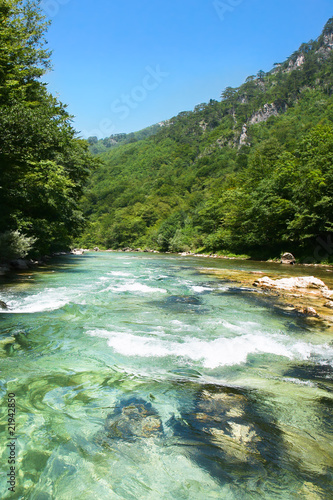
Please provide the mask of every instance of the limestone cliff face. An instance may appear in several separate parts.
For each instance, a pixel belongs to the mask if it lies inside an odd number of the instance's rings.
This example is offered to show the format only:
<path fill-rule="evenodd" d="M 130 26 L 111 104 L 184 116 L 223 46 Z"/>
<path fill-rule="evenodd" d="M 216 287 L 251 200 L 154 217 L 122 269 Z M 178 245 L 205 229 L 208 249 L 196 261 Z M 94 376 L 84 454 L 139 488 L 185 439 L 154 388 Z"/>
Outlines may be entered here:
<path fill-rule="evenodd" d="M 272 116 L 277 116 L 278 114 L 278 110 L 275 104 L 273 103 L 268 104 L 267 102 L 262 108 L 252 115 L 249 121 L 251 125 L 265 121 Z"/>
<path fill-rule="evenodd" d="M 275 74 L 279 72 L 286 73 L 301 69 L 307 59 L 308 53 L 313 52 L 317 55 L 318 61 L 326 59 L 329 57 L 333 49 L 333 17 L 326 25 L 321 36 L 315 41 L 311 41 L 307 44 L 302 44 L 298 51 L 293 54 L 285 63 L 276 63 L 275 68 L 271 70 L 270 74 Z M 272 116 L 277 116 L 286 111 L 287 107 L 286 103 L 284 107 L 278 106 L 273 102 L 265 104 L 249 118 L 247 122 L 242 125 L 242 129 L 238 136 L 237 144 L 239 148 L 249 144 L 248 139 L 248 127 L 252 125 L 267 121 Z M 248 104 L 248 97 L 246 93 L 242 95 L 239 95 L 237 100 L 242 104 Z M 260 81 L 260 79 L 256 79 L 254 84 L 263 86 L 263 92 L 265 92 L 265 82 Z"/>
<path fill-rule="evenodd" d="M 242 128 L 242 131 L 239 142 L 239 147 L 243 146 L 248 144 L 247 127 L 247 126 L 245 123 Z"/>
<path fill-rule="evenodd" d="M 303 64 L 305 60 L 305 58 L 304 54 L 299 54 L 296 59 L 296 61 L 294 61 L 290 60 L 286 72 L 289 72 L 301 67 Z"/>
<path fill-rule="evenodd" d="M 316 52 L 320 58 L 324 58 L 328 57 L 333 48 L 333 31 L 332 33 L 328 33 L 323 35 L 323 40 L 322 45 Z"/>
<path fill-rule="evenodd" d="M 279 112 L 277 107 L 274 103 L 267 103 L 260 109 L 252 115 L 248 123 L 244 123 L 242 127 L 242 131 L 239 139 L 238 148 L 245 145 L 249 145 L 247 131 L 248 126 L 251 125 L 256 124 L 267 121 L 271 116 L 278 116 Z M 279 111 L 283 113 L 285 109 Z"/>
<path fill-rule="evenodd" d="M 330 49 L 332 50 L 333 48 L 333 32 L 326 34 L 323 37 L 323 41 L 325 46 Z"/>

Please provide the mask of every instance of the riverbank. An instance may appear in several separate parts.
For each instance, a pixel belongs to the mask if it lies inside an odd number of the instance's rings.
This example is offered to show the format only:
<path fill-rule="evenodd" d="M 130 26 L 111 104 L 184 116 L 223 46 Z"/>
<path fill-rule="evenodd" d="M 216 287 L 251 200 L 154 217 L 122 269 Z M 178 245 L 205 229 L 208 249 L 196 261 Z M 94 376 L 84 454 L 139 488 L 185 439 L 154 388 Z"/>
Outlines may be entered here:
<path fill-rule="evenodd" d="M 86 252 L 92 251 L 87 249 L 81 250 L 75 250 L 67 251 L 56 252 L 49 255 L 45 255 L 36 260 L 32 259 L 20 258 L 4 261 L 0 265 L 0 276 L 8 275 L 12 272 L 25 271 L 33 269 L 37 269 L 39 267 L 45 267 L 52 259 L 52 258 L 69 255 L 82 255 Z"/>
<path fill-rule="evenodd" d="M 17 259 L 6 262 L 0 264 L 0 276 L 6 275 L 12 272 L 23 271 L 31 269 L 35 269 L 42 266 L 45 266 L 51 258 L 46 256 L 42 259 L 37 261 L 30 259 Z"/>
<path fill-rule="evenodd" d="M 150 253 L 166 255 L 178 255 L 182 257 L 198 257 L 229 260 L 242 260 L 265 263 L 280 263 L 284 265 L 297 265 L 315 267 L 329 267 L 333 269 L 333 264 L 313 261 L 309 262 L 310 259 L 304 262 L 294 257 L 292 254 L 286 253 L 275 259 L 257 259 L 245 254 L 235 254 L 229 253 L 225 254 L 211 253 L 201 253 L 188 251 L 180 252 L 169 252 L 171 251 L 163 252 L 158 250 L 147 248 L 136 248 L 126 247 L 115 249 L 110 248 L 108 249 L 103 249 L 95 246 L 93 249 L 83 249 L 79 248 L 73 250 L 70 252 L 80 256 L 86 252 L 98 251 L 107 252 L 114 252 L 119 253 L 123 252 L 128 253 Z"/>
<path fill-rule="evenodd" d="M 302 271 L 302 265 L 290 266 L 290 273 L 284 265 L 282 274 L 276 268 L 271 272 L 256 270 L 249 271 L 245 270 L 204 268 L 199 270 L 202 274 L 213 275 L 229 286 L 231 292 L 247 294 L 255 293 L 258 297 L 258 301 L 271 306 L 287 315 L 303 317 L 310 324 L 316 323 L 320 326 L 333 330 L 333 272 L 327 268 L 327 277 L 325 281 L 314 276 L 297 276 L 297 270 Z M 325 267 L 321 266 L 321 279 Z"/>

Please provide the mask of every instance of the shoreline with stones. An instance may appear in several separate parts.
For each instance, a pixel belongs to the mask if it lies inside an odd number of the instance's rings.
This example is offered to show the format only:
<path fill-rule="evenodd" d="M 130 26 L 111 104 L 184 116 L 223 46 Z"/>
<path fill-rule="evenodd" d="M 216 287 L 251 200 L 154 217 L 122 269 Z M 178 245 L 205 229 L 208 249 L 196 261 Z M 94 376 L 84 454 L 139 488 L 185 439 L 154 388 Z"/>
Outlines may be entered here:
<path fill-rule="evenodd" d="M 229 286 L 229 291 L 239 291 L 243 293 L 256 293 L 263 304 L 269 305 L 287 315 L 292 315 L 302 317 L 311 324 L 320 323 L 325 328 L 333 329 L 333 290 L 328 287 L 321 279 L 313 276 L 297 276 L 280 278 L 278 275 L 274 274 L 274 279 L 266 275 L 270 272 L 256 271 L 246 271 L 215 269 L 204 269 L 199 271 L 206 275 L 213 275 L 224 282 Z"/>

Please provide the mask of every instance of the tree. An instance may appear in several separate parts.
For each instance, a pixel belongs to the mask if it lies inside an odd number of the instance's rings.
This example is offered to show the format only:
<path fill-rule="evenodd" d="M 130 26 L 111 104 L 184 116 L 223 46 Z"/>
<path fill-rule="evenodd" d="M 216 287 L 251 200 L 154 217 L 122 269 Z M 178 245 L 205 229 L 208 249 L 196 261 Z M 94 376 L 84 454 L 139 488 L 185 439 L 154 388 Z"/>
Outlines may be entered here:
<path fill-rule="evenodd" d="M 48 25 L 38 7 L 38 1 L 20 0 L 1 0 L 0 7 L 0 37 L 1 41 L 0 50 L 0 104 L 6 104 L 23 100 L 27 102 L 34 101 L 45 88 L 38 80 L 50 66 L 50 52 L 44 49 L 45 42 L 44 34 Z"/>
<path fill-rule="evenodd" d="M 39 1 L 1 0 L 0 5 L 0 164 L 0 233 L 19 231 L 36 241 L 35 250 L 47 252 L 54 248 L 68 245 L 72 234 L 76 234 L 82 226 L 82 217 L 77 208 L 77 204 L 90 171 L 99 163 L 90 156 L 86 142 L 77 138 L 71 124 L 71 116 L 67 113 L 65 106 L 48 93 L 40 78 L 50 66 L 50 52 L 45 50 L 44 34 L 48 26 L 38 6 Z"/>
<path fill-rule="evenodd" d="M 259 70 L 257 74 L 257 76 L 259 80 L 259 81 L 263 81 L 264 78 L 266 74 L 263 70 Z"/>

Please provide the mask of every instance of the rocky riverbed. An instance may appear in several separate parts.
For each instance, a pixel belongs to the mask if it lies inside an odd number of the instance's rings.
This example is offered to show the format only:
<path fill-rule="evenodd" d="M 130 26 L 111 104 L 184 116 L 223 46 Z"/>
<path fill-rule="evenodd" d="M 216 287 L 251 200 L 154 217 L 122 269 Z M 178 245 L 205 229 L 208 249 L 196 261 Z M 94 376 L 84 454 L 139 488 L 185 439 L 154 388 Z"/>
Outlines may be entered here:
<path fill-rule="evenodd" d="M 264 302 L 273 302 L 275 308 L 283 310 L 286 314 L 294 314 L 302 316 L 312 322 L 321 322 L 323 326 L 333 330 L 333 284 L 332 275 L 328 274 L 326 282 L 314 276 L 292 276 L 282 277 L 277 274 L 268 275 L 261 271 L 202 269 L 201 272 L 207 274 L 212 274 L 229 284 L 231 292 L 256 293 L 260 294 L 260 299 Z M 328 273 L 332 273 L 329 268 Z M 298 272 L 293 268 L 294 272 Z"/>

